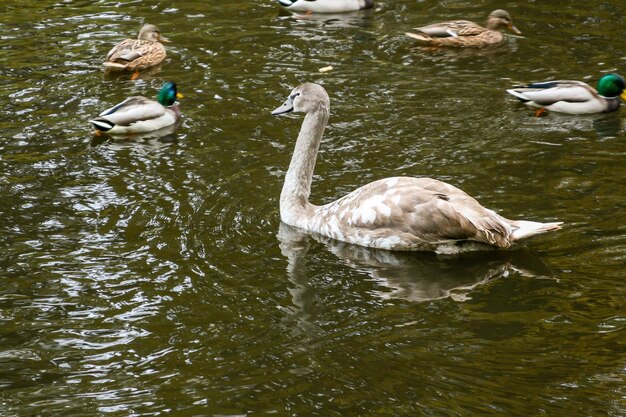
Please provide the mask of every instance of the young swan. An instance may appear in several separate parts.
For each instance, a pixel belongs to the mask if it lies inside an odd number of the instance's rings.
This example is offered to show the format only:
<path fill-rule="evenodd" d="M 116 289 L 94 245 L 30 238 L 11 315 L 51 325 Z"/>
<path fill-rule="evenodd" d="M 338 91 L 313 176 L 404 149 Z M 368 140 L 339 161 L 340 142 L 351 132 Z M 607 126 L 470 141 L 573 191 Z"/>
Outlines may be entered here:
<path fill-rule="evenodd" d="M 329 117 L 330 104 L 328 95 L 322 86 L 311 83 L 305 83 L 294 89 L 284 104 L 271 113 L 277 115 L 293 111 L 306 114 L 299 133 L 280 197 L 280 218 L 286 224 L 346 242 L 380 249 L 410 251 L 425 250 L 440 250 L 445 246 L 450 247 L 461 241 L 474 241 L 500 248 L 508 248 L 516 241 L 545 232 L 559 229 L 561 222 L 545 223 L 509 220 L 482 206 L 474 199 L 456 187 L 434 179 L 406 177 L 393 177 L 372 182 L 331 203 L 321 206 L 310 204 L 309 199 L 315 163 L 321 139 Z"/>

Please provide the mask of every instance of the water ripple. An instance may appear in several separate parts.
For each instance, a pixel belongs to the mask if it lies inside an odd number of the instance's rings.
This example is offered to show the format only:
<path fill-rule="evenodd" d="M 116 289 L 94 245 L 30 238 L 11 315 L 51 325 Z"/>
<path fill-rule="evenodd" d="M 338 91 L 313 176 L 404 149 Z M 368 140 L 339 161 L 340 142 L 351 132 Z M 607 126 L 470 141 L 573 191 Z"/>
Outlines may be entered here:
<path fill-rule="evenodd" d="M 573 78 L 594 82 L 601 73 L 620 69 L 621 3 L 616 0 L 601 3 L 515 4 L 507 6 L 525 38 L 508 38 L 500 47 L 473 51 L 430 51 L 417 48 L 402 32 L 412 27 L 447 18 L 485 19 L 485 5 L 468 2 L 385 2 L 369 12 L 338 16 L 296 16 L 278 9 L 275 2 L 139 2 L 135 1 L 6 3 L 0 12 L 0 93 L 9 99 L 0 110 L 0 187 L 2 191 L 0 310 L 0 385 L 4 392 L 1 415 L 246 415 L 250 414 L 307 415 L 575 415 L 582 409 L 593 415 L 623 416 L 623 267 L 626 242 L 621 221 L 624 204 L 623 123 L 618 114 L 574 118 L 552 114 L 540 118 L 503 92 L 509 85 L 542 79 Z M 284 240 L 279 231 L 278 197 L 302 117 L 272 117 L 269 113 L 301 81 L 322 82 L 331 96 L 332 112 L 317 164 L 311 199 L 318 204 L 330 201 L 366 182 L 392 175 L 428 176 L 451 182 L 507 216 L 566 222 L 559 234 L 539 237 L 517 251 L 452 258 L 364 251 L 314 237 Z M 154 97 L 164 79 L 176 80 L 182 92 L 183 125 L 165 140 L 94 140 L 88 119 L 132 94 Z M 132 81 L 128 75 L 104 76 L 101 59 L 118 40 L 135 36 L 141 24 L 156 23 L 171 41 L 165 65 Z"/>

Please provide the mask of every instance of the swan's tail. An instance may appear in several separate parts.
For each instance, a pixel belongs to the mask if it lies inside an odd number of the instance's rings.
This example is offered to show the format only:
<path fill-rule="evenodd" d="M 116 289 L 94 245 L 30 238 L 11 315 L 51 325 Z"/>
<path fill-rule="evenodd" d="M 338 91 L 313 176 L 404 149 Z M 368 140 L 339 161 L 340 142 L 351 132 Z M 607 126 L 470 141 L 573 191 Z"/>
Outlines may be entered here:
<path fill-rule="evenodd" d="M 543 223 L 523 220 L 519 220 L 517 221 L 511 221 L 511 225 L 513 228 L 512 240 L 515 241 L 524 239 L 540 234 L 547 232 L 561 229 L 562 222 Z"/>

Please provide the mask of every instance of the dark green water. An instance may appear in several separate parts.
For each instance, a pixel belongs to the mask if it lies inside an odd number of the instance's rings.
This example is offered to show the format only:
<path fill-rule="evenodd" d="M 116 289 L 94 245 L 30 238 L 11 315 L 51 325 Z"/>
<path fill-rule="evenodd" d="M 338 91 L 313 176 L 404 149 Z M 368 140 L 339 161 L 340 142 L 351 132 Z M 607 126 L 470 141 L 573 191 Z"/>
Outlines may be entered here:
<path fill-rule="evenodd" d="M 415 48 L 403 31 L 438 20 L 461 17 L 482 21 L 488 12 L 504 4 L 485 1 L 384 1 L 371 13 L 297 21 L 270 1 L 6 1 L 0 5 L 0 214 L 0 414 L 4 416 L 254 416 L 626 416 L 626 225 L 625 110 L 609 115 L 574 117 L 551 114 L 538 118 L 503 91 L 512 84 L 549 78 L 575 78 L 594 83 L 604 71 L 626 72 L 624 1 L 507 2 L 506 6 L 525 38 L 510 38 L 496 50 L 425 52 Z M 455 184 L 507 217 L 566 222 L 562 231 L 536 238 L 514 251 L 470 254 L 458 257 L 380 252 L 315 239 L 279 225 L 278 197 L 301 117 L 270 117 L 294 86 L 307 80 L 323 83 L 331 95 L 332 110 L 313 185 L 313 202 L 327 202 L 368 181 L 394 175 L 430 176 Z M 175 135 L 162 140 L 94 143 L 87 120 L 128 95 L 153 95 L 166 78 L 180 84 L 184 123 Z M 104 77 L 101 59 L 118 40 L 135 34 L 143 22 L 155 23 L 171 41 L 165 66 L 136 80 Z M 333 72 L 317 72 L 330 64 Z"/>

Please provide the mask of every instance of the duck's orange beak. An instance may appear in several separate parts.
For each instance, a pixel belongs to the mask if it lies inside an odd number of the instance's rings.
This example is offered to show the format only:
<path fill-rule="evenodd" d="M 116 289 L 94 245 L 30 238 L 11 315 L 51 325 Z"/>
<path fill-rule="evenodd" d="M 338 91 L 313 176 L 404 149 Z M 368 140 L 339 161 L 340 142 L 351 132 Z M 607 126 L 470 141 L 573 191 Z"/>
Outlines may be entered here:
<path fill-rule="evenodd" d="M 509 30 L 510 30 L 514 33 L 520 35 L 523 33 L 512 24 L 511 24 L 509 25 L 508 26 Z"/>

